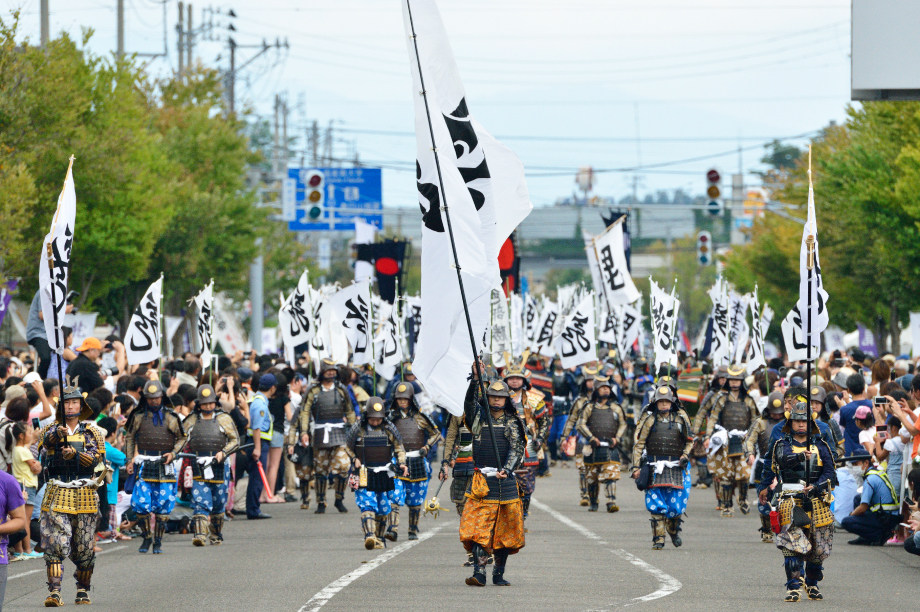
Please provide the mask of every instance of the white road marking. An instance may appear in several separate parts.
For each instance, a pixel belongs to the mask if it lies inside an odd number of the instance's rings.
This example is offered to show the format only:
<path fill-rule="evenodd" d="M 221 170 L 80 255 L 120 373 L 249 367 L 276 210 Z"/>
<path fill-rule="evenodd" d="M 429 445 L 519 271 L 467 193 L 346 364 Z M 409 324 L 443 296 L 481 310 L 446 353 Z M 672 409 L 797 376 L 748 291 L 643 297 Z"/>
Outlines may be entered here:
<path fill-rule="evenodd" d="M 46 573 L 46 568 L 42 568 L 38 569 L 31 570 L 10 576 L 7 578 L 10 580 L 23 577 L 37 573 Z M 122 545 L 111 548 L 108 548 L 96 554 L 96 556 L 102 555 L 122 549 L 127 548 L 127 545 Z"/>
<path fill-rule="evenodd" d="M 614 554 L 635 566 L 651 574 L 659 583 L 659 589 L 645 596 L 633 598 L 632 603 L 625 605 L 632 605 L 646 602 L 661 598 L 676 592 L 682 587 L 682 583 L 670 575 L 627 552 L 621 549 L 607 549 Z M 577 531 L 587 538 L 594 541 L 599 545 L 606 546 L 607 542 L 603 541 L 601 537 L 588 529 L 547 505 L 532 497 L 531 504 L 549 514 L 564 524 Z"/>
<path fill-rule="evenodd" d="M 332 597 L 354 581 L 389 560 L 417 545 L 431 537 L 449 524 L 441 524 L 428 531 L 421 533 L 418 540 L 408 541 L 393 548 L 379 555 L 348 574 L 344 575 L 331 583 L 312 597 L 298 612 L 318 612 Z"/>

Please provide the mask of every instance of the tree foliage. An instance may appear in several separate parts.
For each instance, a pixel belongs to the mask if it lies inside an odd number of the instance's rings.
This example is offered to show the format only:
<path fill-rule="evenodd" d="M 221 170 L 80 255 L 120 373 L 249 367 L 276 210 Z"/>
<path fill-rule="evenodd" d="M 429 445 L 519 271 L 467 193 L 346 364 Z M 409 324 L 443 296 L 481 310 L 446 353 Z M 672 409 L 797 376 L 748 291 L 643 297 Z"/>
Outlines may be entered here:
<path fill-rule="evenodd" d="M 812 162 L 822 275 L 829 298 L 828 308 L 832 323 L 852 330 L 858 322 L 873 328 L 883 345 L 885 337 L 890 333 L 896 350 L 900 323 L 905 324 L 909 310 L 920 308 L 920 295 L 915 290 L 920 262 L 920 104 L 913 102 L 873 102 L 849 109 L 846 125 L 829 127 L 812 141 Z M 740 288 L 749 289 L 756 280 L 770 301 L 776 300 L 778 317 L 784 317 L 798 296 L 798 260 L 802 225 L 770 215 L 755 222 L 750 243 L 733 251 L 727 262 L 726 276 Z M 807 172 L 808 156 L 804 153 L 793 168 L 781 176 L 783 186 L 773 198 L 799 206 L 794 215 L 805 218 L 808 188 Z"/>

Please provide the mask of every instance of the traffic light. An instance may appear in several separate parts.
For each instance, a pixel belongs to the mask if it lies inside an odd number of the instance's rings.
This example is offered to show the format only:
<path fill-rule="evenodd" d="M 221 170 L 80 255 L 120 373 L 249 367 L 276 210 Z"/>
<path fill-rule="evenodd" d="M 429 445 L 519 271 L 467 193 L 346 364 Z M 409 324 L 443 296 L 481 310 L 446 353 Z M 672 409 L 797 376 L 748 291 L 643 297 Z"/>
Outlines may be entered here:
<path fill-rule="evenodd" d="M 713 259 L 713 248 L 711 234 L 707 231 L 700 231 L 697 235 L 697 258 L 700 265 L 706 266 L 711 264 Z"/>
<path fill-rule="evenodd" d="M 720 184 L 721 178 L 720 174 L 716 169 L 712 169 L 707 172 L 706 178 L 707 180 L 707 188 L 706 192 L 707 198 L 707 209 L 710 215 L 715 216 L 719 216 L 722 211 L 722 204 L 719 199 L 721 194 Z"/>
<path fill-rule="evenodd" d="M 321 170 L 312 169 L 307 171 L 303 179 L 305 190 L 304 204 L 307 213 L 306 216 L 311 221 L 318 221 L 323 215 L 325 199 L 325 184 L 324 175 Z"/>

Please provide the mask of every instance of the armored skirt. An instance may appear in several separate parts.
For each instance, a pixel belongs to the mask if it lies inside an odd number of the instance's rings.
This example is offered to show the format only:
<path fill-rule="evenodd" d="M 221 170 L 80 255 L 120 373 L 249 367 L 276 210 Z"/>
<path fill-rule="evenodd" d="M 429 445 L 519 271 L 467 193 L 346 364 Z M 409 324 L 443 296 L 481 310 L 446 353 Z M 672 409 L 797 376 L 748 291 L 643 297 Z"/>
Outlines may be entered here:
<path fill-rule="evenodd" d="M 472 551 L 474 545 L 478 544 L 491 554 L 496 550 L 504 549 L 510 554 L 517 553 L 525 544 L 523 508 L 514 475 L 501 480 L 494 476 L 485 477 L 478 471 L 473 475 L 466 494 L 467 499 L 461 520 L 459 533 L 461 542 L 468 551 Z"/>

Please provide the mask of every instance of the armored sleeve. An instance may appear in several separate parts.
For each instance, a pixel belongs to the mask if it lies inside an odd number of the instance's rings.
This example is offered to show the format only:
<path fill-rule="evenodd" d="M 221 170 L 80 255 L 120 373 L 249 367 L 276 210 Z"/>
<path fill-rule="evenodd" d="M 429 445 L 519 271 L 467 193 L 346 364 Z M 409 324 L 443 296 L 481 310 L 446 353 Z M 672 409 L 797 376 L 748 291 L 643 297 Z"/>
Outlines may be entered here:
<path fill-rule="evenodd" d="M 684 431 L 687 432 L 683 451 L 682 455 L 687 455 L 688 457 L 693 447 L 693 435 L 691 429 L 691 422 L 689 417 L 685 410 L 679 408 L 677 415 L 683 424 Z"/>
<path fill-rule="evenodd" d="M 756 443 L 760 433 L 764 430 L 765 425 L 762 419 L 758 419 L 753 421 L 747 432 L 743 441 L 743 447 L 744 457 L 746 460 L 751 457 L 756 456 Z"/>
<path fill-rule="evenodd" d="M 429 449 L 442 440 L 441 434 L 432 421 L 428 417 L 421 413 L 416 414 L 416 421 L 419 425 L 428 435 L 425 444 L 425 446 Z"/>
<path fill-rule="evenodd" d="M 456 443 L 459 433 L 459 428 L 461 421 L 461 417 L 451 415 L 446 432 L 444 451 L 442 463 L 449 463 L 455 459 L 459 449 Z"/>
<path fill-rule="evenodd" d="M 317 394 L 317 386 L 313 385 L 308 391 L 301 406 L 300 415 L 298 422 L 298 427 L 301 433 L 310 433 L 313 420 L 313 412 L 312 408 Z"/>
<path fill-rule="evenodd" d="M 356 423 L 356 412 L 352 409 L 344 409 L 346 423 L 352 425 Z M 337 385 L 337 389 L 342 397 L 342 401 L 345 402 L 346 406 L 350 405 L 350 401 L 344 387 Z"/>
<path fill-rule="evenodd" d="M 125 449 L 126 459 L 128 463 L 132 462 L 136 453 L 136 436 L 139 425 L 135 407 L 135 410 L 128 419 L 125 428 Z M 139 416 L 143 419 L 143 414 Z"/>
<path fill-rule="evenodd" d="M 356 443 L 360 436 L 361 432 L 361 423 L 355 423 L 349 430 L 347 434 L 346 441 L 345 445 L 347 450 L 353 455 Z"/>
<path fill-rule="evenodd" d="M 395 426 L 390 422 L 386 422 L 384 427 L 388 437 L 394 449 L 394 454 L 396 458 L 397 467 L 401 467 L 406 464 L 406 453 L 401 436 Z"/>
<path fill-rule="evenodd" d="M 646 440 L 648 436 L 655 419 L 654 415 L 650 414 L 647 417 L 642 419 L 636 429 L 636 437 L 633 449 L 632 465 L 638 467 L 646 444 Z"/>
<path fill-rule="evenodd" d="M 576 399 L 569 416 L 563 428 L 561 435 L 562 439 L 568 437 L 575 429 L 581 410 L 586 402 L 586 398 L 580 397 Z"/>
<path fill-rule="evenodd" d="M 709 417 L 706 430 L 706 437 L 711 437 L 714 431 L 716 424 L 718 424 L 722 410 L 726 402 L 727 395 L 721 395 L 715 402 Z"/>
<path fill-rule="evenodd" d="M 610 409 L 614 410 L 618 415 L 618 421 L 619 425 L 616 434 L 616 438 L 619 443 L 626 431 L 627 427 L 625 413 L 622 407 L 618 404 L 613 404 Z"/>
<path fill-rule="evenodd" d="M 587 424 L 593 411 L 593 403 L 586 402 L 580 412 L 576 427 L 578 432 L 580 433 L 588 439 L 592 439 L 594 436 Z"/>
<path fill-rule="evenodd" d="M 240 444 L 239 435 L 232 417 L 225 413 L 220 413 L 215 416 L 219 424 L 222 427 L 227 438 L 227 442 L 221 451 L 226 457 L 237 450 Z"/>
<path fill-rule="evenodd" d="M 509 420 L 508 426 L 504 428 L 505 435 L 509 444 L 509 448 L 507 458 L 504 467 L 505 471 L 509 474 L 519 468 L 524 458 L 525 445 L 524 426 L 522 421 L 516 416 L 506 416 L 505 418 Z"/>
<path fill-rule="evenodd" d="M 832 452 L 827 442 L 819 438 L 816 442 L 822 464 L 822 471 L 815 483 L 816 486 L 824 484 L 826 482 L 834 482 L 835 471 L 834 468 L 835 464 Z"/>
<path fill-rule="evenodd" d="M 285 439 L 285 443 L 290 446 L 296 445 L 301 432 L 301 426 L 300 417 L 302 413 L 301 408 L 298 406 L 292 416 L 291 423 L 292 425 L 289 429 Z"/>
<path fill-rule="evenodd" d="M 172 450 L 173 457 L 179 453 L 185 445 L 187 441 L 187 435 L 185 432 L 181 421 L 175 413 L 167 413 L 165 420 L 167 427 L 176 437 L 176 441 Z"/>
<path fill-rule="evenodd" d="M 712 404 L 715 400 L 717 396 L 717 391 L 709 391 L 700 404 L 700 408 L 694 418 L 692 425 L 692 430 L 694 434 L 697 434 L 705 431 L 708 424 L 708 414 L 710 413 Z"/>
<path fill-rule="evenodd" d="M 101 433 L 95 429 L 95 426 L 86 426 L 84 430 L 84 449 L 76 454 L 80 464 L 84 467 L 94 467 L 104 459 L 104 440 Z"/>
<path fill-rule="evenodd" d="M 467 427 L 474 435 L 478 435 L 481 428 L 481 405 L 478 400 L 476 391 L 477 391 L 478 384 L 474 379 L 470 384 L 468 388 L 464 403 L 464 420 Z"/>

